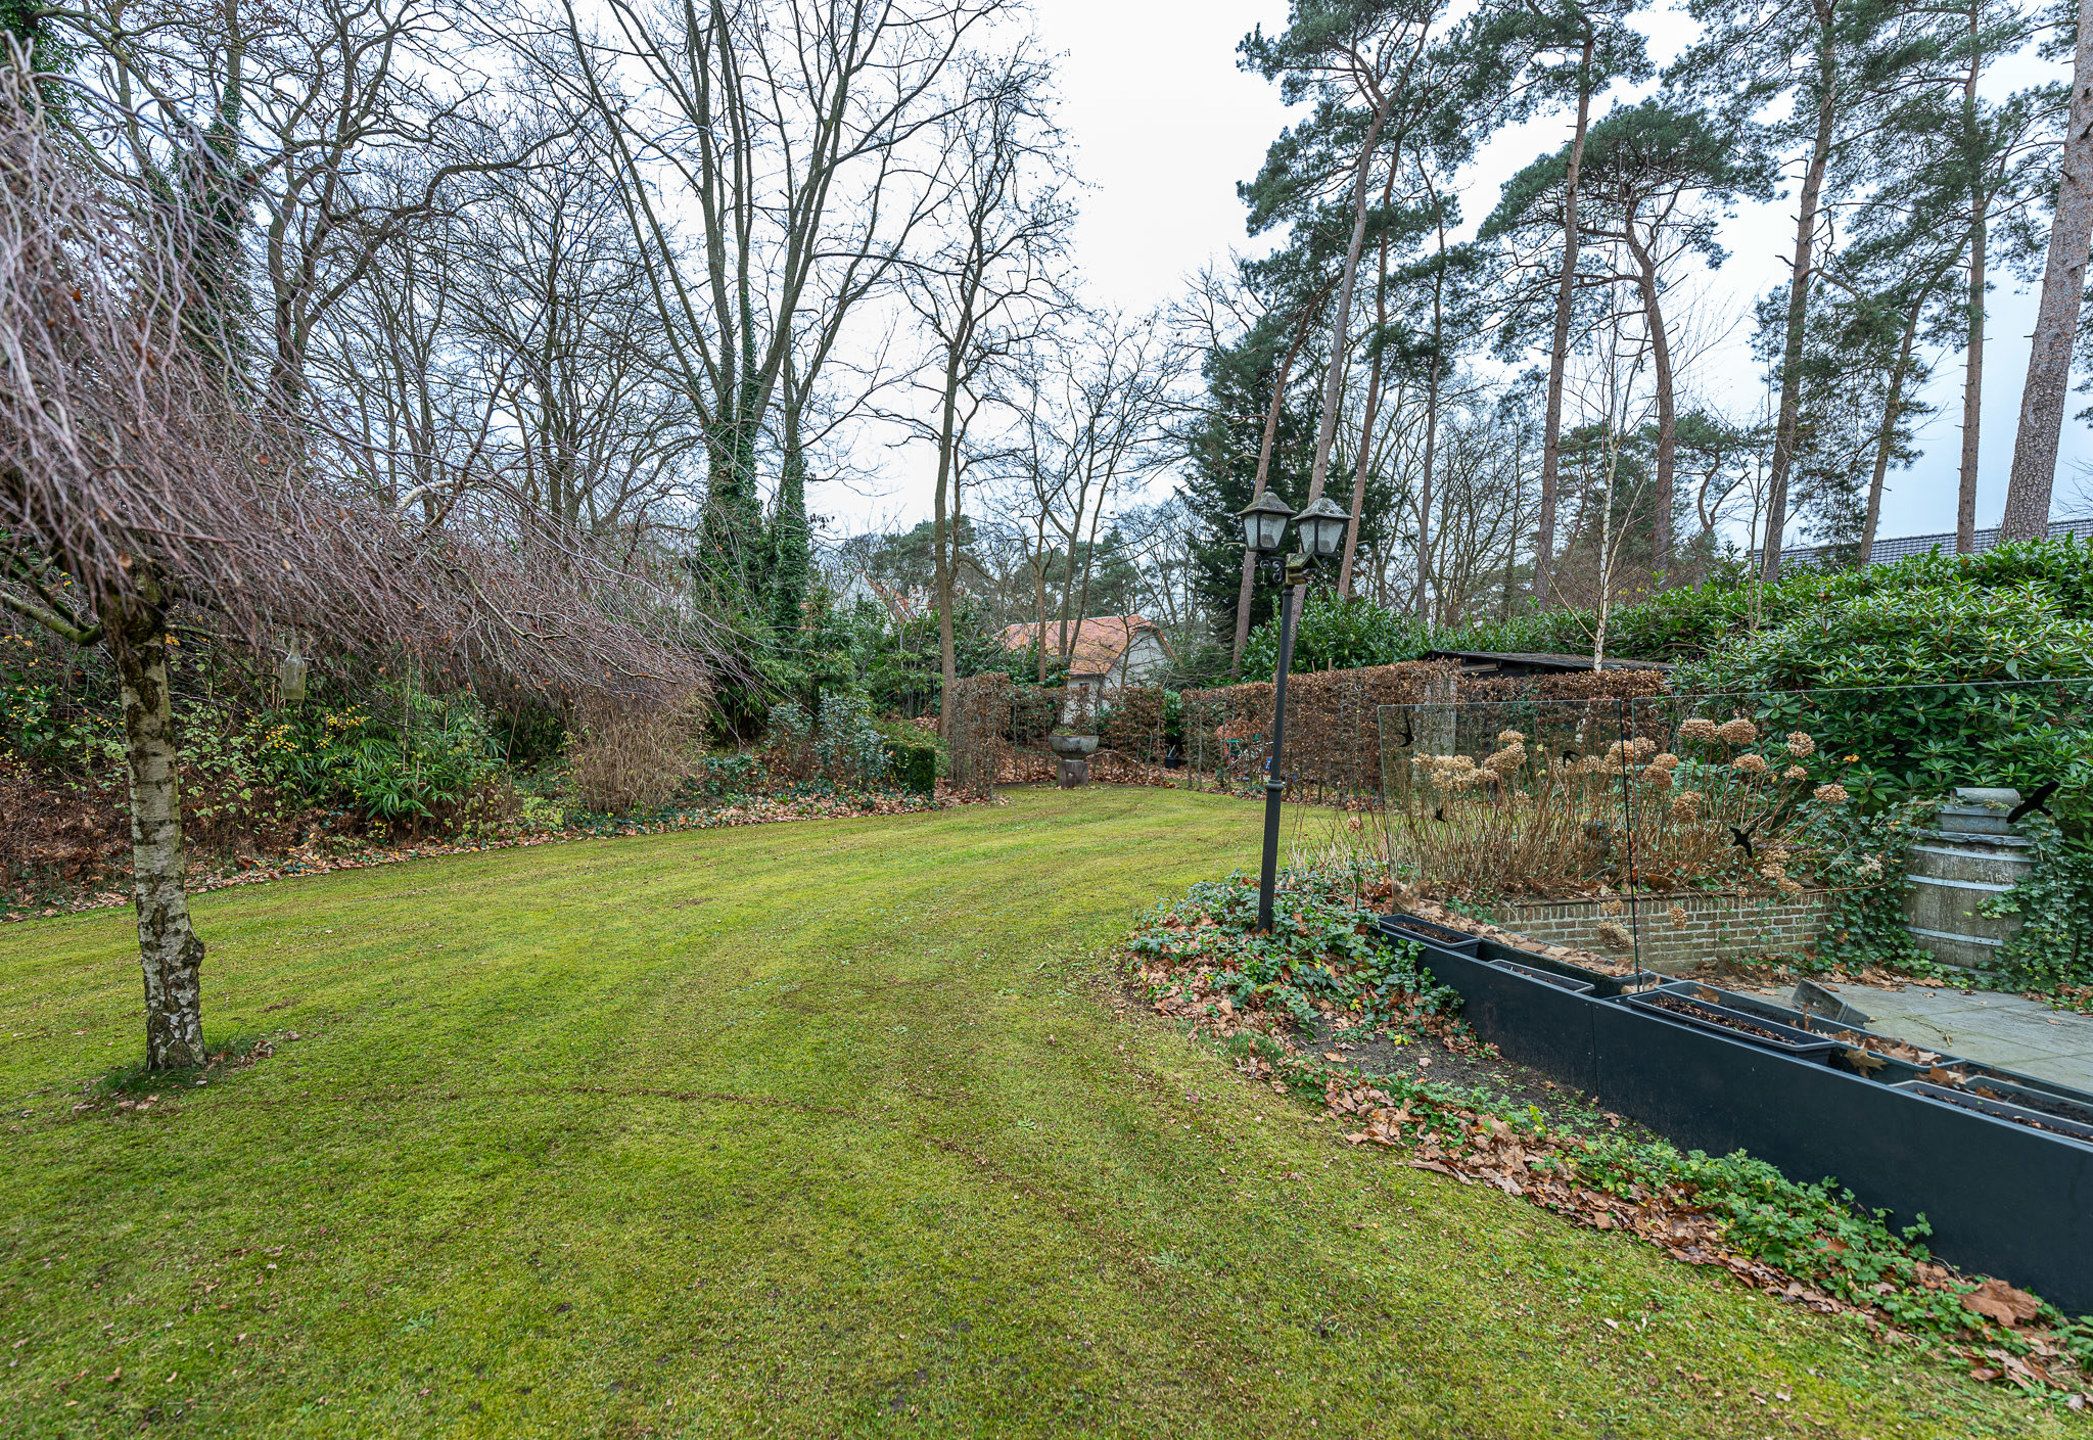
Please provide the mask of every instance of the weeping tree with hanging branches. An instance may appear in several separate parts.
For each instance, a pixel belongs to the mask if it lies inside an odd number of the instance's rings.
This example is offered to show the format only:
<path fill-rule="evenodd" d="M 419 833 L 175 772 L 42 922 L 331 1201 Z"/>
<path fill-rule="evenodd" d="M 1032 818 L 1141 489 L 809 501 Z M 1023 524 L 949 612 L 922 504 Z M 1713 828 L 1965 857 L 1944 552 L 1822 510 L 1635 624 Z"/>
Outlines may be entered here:
<path fill-rule="evenodd" d="M 166 185 L 146 156 L 86 150 L 55 127 L 17 50 L 15 65 L 0 64 L 0 605 L 71 643 L 104 648 L 119 679 L 131 807 L 133 892 L 144 981 L 148 1068 L 188 1068 L 204 1063 L 200 979 L 204 947 L 189 918 L 169 652 L 181 627 L 265 657 L 296 635 L 305 647 L 403 661 L 459 680 L 565 696 L 688 693 L 724 663 L 714 627 L 628 572 L 602 565 L 574 538 L 453 510 L 441 526 L 415 525 L 355 479 L 354 439 L 310 405 L 291 414 L 242 378 L 230 329 L 238 318 L 214 287 L 239 243 L 222 208 L 196 203 L 209 184 Z M 196 167 L 213 163 L 207 137 L 164 133 L 154 142 Z"/>

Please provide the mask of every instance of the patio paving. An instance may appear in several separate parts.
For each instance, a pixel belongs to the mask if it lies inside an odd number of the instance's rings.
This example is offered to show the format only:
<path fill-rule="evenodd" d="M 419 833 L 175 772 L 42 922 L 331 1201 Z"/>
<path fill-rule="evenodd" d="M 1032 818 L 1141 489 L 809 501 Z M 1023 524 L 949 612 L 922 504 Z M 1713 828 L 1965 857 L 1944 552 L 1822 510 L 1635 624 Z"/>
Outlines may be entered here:
<path fill-rule="evenodd" d="M 2083 1089 L 2093 1090 L 2093 1016 L 2053 1009 L 2043 1003 L 2016 995 L 1911 985 L 1892 988 L 1850 983 L 1828 983 L 1823 986 L 1870 1017 L 1868 1028 L 1918 1045 L 1993 1064 Z M 1785 1005 L 1793 993 L 1792 986 L 1762 987 L 1752 992 Z"/>

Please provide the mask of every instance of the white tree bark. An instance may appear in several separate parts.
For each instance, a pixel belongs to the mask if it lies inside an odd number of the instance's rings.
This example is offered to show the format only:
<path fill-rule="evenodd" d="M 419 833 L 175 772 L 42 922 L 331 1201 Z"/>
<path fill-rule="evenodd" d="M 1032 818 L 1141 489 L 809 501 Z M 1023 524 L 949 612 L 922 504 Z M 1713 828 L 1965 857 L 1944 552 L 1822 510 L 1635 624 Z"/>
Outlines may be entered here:
<path fill-rule="evenodd" d="M 185 858 L 167 656 L 169 633 L 163 608 L 127 600 L 107 607 L 105 640 L 119 672 L 131 799 L 133 891 L 145 991 L 148 1069 L 158 1070 L 196 1067 L 206 1060 L 201 1030 L 200 969 L 205 949 L 191 926 L 185 887 Z"/>

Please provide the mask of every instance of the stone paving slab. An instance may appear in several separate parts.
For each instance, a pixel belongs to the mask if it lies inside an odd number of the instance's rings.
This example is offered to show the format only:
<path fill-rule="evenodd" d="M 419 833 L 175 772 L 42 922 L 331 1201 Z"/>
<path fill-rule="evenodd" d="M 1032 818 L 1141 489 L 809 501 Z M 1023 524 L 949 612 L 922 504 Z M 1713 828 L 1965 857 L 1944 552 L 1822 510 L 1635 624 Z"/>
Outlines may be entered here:
<path fill-rule="evenodd" d="M 1823 986 L 1870 1017 L 1869 1029 L 1930 1049 L 1937 1049 L 2093 1091 L 2093 1016 L 2055 1010 L 2040 1002 L 2015 995 L 1915 986 L 1889 988 L 1842 982 Z M 1793 986 L 1762 987 L 1750 992 L 1788 1004 Z"/>

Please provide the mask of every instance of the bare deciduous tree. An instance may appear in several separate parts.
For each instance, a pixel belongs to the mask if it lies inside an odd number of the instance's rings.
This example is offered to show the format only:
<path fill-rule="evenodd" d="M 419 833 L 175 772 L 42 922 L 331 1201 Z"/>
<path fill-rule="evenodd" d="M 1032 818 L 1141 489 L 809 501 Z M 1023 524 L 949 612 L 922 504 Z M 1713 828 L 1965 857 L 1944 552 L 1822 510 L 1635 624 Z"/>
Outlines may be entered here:
<path fill-rule="evenodd" d="M 665 618 L 670 607 L 572 550 L 553 557 L 541 538 L 405 525 L 340 454 L 352 441 L 271 392 L 250 393 L 226 361 L 240 346 L 217 295 L 227 218 L 187 190 L 162 187 L 153 155 L 207 144 L 198 134 L 155 134 L 151 152 L 104 149 L 89 172 L 78 149 L 54 134 L 28 77 L 12 67 L 0 75 L 0 528 L 5 606 L 68 641 L 105 647 L 120 679 L 132 812 L 133 892 L 145 985 L 148 1066 L 181 1068 L 204 1062 L 199 974 L 204 950 L 189 919 L 168 658 L 177 615 L 265 652 L 289 629 L 324 643 L 547 689 L 646 690 L 699 683 L 713 642 L 702 621 L 685 626 L 695 649 L 651 641 L 611 612 L 619 606 Z M 131 112 L 109 134 L 142 133 L 144 118 Z"/>

